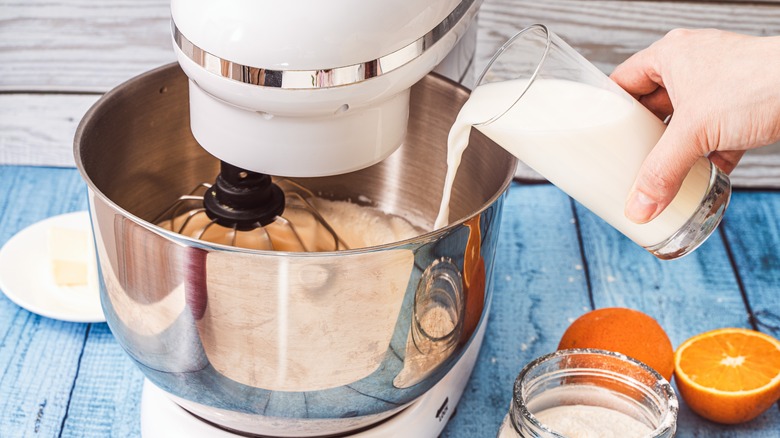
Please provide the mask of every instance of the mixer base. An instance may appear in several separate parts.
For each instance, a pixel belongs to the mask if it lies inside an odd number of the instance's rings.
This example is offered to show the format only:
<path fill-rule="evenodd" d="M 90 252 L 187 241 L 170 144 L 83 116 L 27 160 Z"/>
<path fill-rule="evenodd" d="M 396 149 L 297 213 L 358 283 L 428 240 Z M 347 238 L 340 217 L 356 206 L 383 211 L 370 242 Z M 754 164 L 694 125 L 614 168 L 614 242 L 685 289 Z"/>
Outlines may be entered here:
<path fill-rule="evenodd" d="M 401 436 L 411 436 L 423 438 L 435 438 L 441 433 L 459 401 L 475 365 L 482 342 L 487 321 L 483 321 L 471 344 L 465 352 L 460 361 L 429 391 L 405 410 L 374 427 L 344 437 L 355 438 L 389 438 Z M 221 438 L 238 438 L 239 436 L 209 424 L 192 415 L 171 401 L 163 391 L 145 379 L 141 404 L 141 433 L 143 438 L 196 437 Z"/>

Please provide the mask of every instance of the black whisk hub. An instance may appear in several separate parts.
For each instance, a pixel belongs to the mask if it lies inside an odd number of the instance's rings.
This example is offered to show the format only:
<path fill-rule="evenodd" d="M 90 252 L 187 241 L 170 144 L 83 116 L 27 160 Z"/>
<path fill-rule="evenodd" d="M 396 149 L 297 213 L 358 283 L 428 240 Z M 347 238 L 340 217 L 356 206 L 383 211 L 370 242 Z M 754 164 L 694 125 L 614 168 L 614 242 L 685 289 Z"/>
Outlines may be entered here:
<path fill-rule="evenodd" d="M 237 167 L 225 162 L 221 162 L 221 170 L 214 184 L 204 195 L 204 207 L 208 216 L 218 224 L 227 228 L 235 228 L 240 231 L 249 231 L 267 225 L 272 222 L 283 213 L 285 205 L 285 197 L 281 188 L 274 183 L 269 175 L 250 171 Z"/>

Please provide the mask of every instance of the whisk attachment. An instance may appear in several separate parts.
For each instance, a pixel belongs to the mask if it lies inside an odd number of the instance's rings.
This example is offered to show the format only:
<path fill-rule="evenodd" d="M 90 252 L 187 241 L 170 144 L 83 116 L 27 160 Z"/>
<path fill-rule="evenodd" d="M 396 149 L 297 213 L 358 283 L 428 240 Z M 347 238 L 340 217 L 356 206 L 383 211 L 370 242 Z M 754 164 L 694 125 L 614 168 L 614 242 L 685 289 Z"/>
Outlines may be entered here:
<path fill-rule="evenodd" d="M 314 194 L 299 184 L 283 178 L 273 178 L 268 175 L 249 171 L 222 161 L 220 172 L 213 184 L 200 183 L 189 193 L 181 196 L 153 221 L 160 226 L 184 235 L 209 242 L 254 249 L 292 251 L 332 251 L 349 248 L 316 208 Z"/>

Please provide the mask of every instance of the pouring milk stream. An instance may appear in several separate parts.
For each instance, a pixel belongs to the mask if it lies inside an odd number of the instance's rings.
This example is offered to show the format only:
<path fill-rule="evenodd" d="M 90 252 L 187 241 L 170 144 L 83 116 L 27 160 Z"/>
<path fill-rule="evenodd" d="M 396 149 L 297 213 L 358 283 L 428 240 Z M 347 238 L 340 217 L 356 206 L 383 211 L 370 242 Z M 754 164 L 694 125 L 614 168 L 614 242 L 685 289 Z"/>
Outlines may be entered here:
<path fill-rule="evenodd" d="M 541 67 L 523 77 L 518 75 L 506 80 L 481 81 L 460 111 L 448 135 L 447 171 L 440 208 L 435 224 L 435 229 L 448 225 L 450 195 L 462 154 L 468 144 L 470 131 L 473 126 L 635 242 L 648 250 L 655 246 L 662 246 L 681 231 L 692 235 L 684 244 L 689 245 L 682 253 L 660 258 L 675 258 L 688 252 L 700 244 L 718 223 L 726 204 L 716 210 L 703 201 L 710 199 L 717 170 L 707 158 L 700 158 L 689 173 L 673 202 L 655 219 L 645 224 L 637 224 L 624 217 L 625 202 L 641 164 L 660 138 L 665 129 L 663 122 L 541 25 L 525 29 L 543 30 L 543 38 L 555 37 L 544 50 L 557 50 L 565 55 L 556 61 L 554 52 L 544 53 L 552 71 L 537 75 Z M 516 40 L 525 30 L 509 41 L 488 66 L 488 72 L 512 44 L 526 44 Z M 540 61 L 534 58 L 535 66 L 546 62 L 543 56 Z M 698 220 L 703 220 L 706 226 L 699 226 Z M 572 75 L 578 69 L 583 72 Z"/>

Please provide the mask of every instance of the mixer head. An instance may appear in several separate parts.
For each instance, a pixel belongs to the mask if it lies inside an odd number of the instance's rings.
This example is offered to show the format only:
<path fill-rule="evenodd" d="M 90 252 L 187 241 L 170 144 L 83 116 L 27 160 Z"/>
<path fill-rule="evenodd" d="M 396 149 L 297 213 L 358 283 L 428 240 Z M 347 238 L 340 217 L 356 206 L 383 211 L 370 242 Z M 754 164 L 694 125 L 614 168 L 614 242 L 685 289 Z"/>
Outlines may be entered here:
<path fill-rule="evenodd" d="M 225 162 L 221 162 L 221 169 L 214 184 L 201 183 L 188 194 L 181 196 L 155 219 L 154 223 L 177 233 L 209 242 L 253 249 L 288 251 L 334 251 L 349 248 L 322 216 L 312 202 L 314 194 L 299 184 L 283 178 L 274 181 L 270 176 L 240 168 Z"/>
<path fill-rule="evenodd" d="M 400 1 L 272 2 L 249 0 L 171 0 L 173 48 L 180 65 L 189 78 L 190 127 L 197 142 L 212 155 L 248 170 L 285 177 L 313 177 L 337 175 L 360 170 L 384 160 L 404 142 L 408 124 L 410 88 L 445 58 L 475 19 L 480 0 Z M 469 55 L 454 53 L 451 64 L 460 66 Z M 447 75 L 454 80 L 462 77 L 466 69 L 454 69 Z"/>

